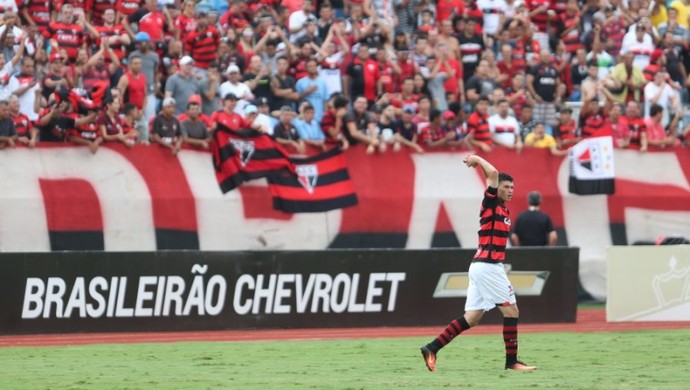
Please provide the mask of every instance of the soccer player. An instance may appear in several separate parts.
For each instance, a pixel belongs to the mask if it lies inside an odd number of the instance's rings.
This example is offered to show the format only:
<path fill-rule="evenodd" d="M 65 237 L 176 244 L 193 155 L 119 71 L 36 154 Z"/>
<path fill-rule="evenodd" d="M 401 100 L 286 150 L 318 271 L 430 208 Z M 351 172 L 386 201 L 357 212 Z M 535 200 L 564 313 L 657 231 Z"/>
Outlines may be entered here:
<path fill-rule="evenodd" d="M 511 200 L 514 188 L 513 178 L 505 173 L 499 173 L 495 167 L 483 158 L 472 154 L 462 161 L 470 168 L 480 167 L 484 174 L 488 188 L 485 192 L 481 207 L 478 249 L 469 270 L 469 284 L 464 316 L 452 321 L 438 337 L 420 348 L 427 368 L 431 371 L 435 371 L 437 352 L 463 332 L 474 326 L 478 325 L 485 312 L 497 306 L 504 318 L 503 333 L 506 355 L 505 369 L 520 371 L 531 371 L 536 369 L 517 360 L 518 344 L 518 317 L 519 313 L 514 292 L 503 265 L 511 225 L 508 208 L 505 203 Z"/>

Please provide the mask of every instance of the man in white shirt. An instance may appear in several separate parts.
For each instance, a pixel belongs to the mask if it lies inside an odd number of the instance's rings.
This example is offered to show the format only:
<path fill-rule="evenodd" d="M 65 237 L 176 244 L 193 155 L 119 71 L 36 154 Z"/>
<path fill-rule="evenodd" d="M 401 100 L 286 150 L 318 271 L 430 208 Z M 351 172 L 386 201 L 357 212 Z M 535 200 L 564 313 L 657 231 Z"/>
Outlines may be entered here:
<path fill-rule="evenodd" d="M 653 104 L 657 104 L 663 108 L 662 125 L 667 126 L 670 121 L 670 113 L 676 112 L 680 107 L 680 102 L 678 94 L 666 81 L 667 74 L 663 68 L 655 73 L 653 81 L 647 84 L 644 89 L 644 97 L 645 107 L 644 114 L 645 118 L 650 117 L 650 108 Z"/>
<path fill-rule="evenodd" d="M 228 76 L 228 80 L 220 85 L 220 96 L 224 97 L 229 94 L 234 94 L 238 99 L 235 112 L 241 115 L 244 111 L 244 107 L 249 103 L 249 101 L 254 99 L 254 96 L 248 86 L 240 81 L 241 77 L 239 67 L 232 63 L 227 69 L 226 74 Z"/>
<path fill-rule="evenodd" d="M 489 117 L 488 122 L 493 141 L 496 145 L 511 149 L 521 150 L 523 146 L 522 140 L 519 134 L 520 125 L 515 117 L 509 115 L 510 106 L 508 101 L 504 99 L 499 101 L 497 104 L 497 113 Z"/>
<path fill-rule="evenodd" d="M 504 0 L 477 0 L 476 5 L 483 13 L 483 30 L 488 36 L 492 36 L 497 32 L 499 25 L 500 15 L 505 13 L 508 7 Z"/>
<path fill-rule="evenodd" d="M 625 53 L 630 52 L 634 54 L 633 65 L 643 69 L 650 64 L 650 57 L 655 48 L 652 38 L 646 31 L 645 26 L 638 23 L 634 31 L 629 32 L 624 36 L 621 48 L 621 53 Z"/>
<path fill-rule="evenodd" d="M 288 26 L 288 30 L 291 42 L 295 42 L 305 35 L 306 20 L 311 20 L 316 21 L 317 19 L 313 13 L 314 9 L 313 4 L 311 0 L 303 0 L 302 10 L 293 12 L 289 17 Z"/>
<path fill-rule="evenodd" d="M 28 117 L 32 121 L 38 119 L 36 100 L 41 98 L 40 93 L 40 84 L 35 76 L 35 70 L 33 57 L 22 57 L 21 64 L 21 73 L 10 78 L 8 87 L 10 91 L 19 97 L 20 108 L 20 112 Z"/>

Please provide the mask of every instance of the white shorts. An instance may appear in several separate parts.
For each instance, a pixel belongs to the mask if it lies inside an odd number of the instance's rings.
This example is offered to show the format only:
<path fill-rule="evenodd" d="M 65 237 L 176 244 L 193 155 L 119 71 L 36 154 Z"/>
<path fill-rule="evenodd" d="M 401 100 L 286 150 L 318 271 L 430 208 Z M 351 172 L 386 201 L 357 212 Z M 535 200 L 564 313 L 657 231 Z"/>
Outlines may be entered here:
<path fill-rule="evenodd" d="M 498 306 L 505 306 L 516 303 L 516 298 L 511 284 L 506 274 L 503 264 L 499 264 L 480 262 L 473 262 L 469 268 L 469 283 L 465 307 L 465 311 L 470 311 L 481 310 L 488 311 Z"/>

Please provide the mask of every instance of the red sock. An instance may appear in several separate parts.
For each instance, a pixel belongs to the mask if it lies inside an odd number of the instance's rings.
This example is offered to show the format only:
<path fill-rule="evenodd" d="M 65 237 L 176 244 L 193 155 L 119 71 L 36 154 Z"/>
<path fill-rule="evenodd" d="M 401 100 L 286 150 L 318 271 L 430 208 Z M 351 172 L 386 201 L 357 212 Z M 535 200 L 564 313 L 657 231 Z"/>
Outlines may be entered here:
<path fill-rule="evenodd" d="M 466 330 L 470 328 L 470 326 L 467 322 L 463 316 L 457 319 L 452 321 L 437 338 L 427 345 L 430 350 L 435 353 L 453 340 L 453 338 L 457 336 Z"/>
<path fill-rule="evenodd" d="M 506 353 L 506 365 L 510 366 L 516 362 L 517 362 L 518 342 L 518 318 L 504 318 L 503 335 Z"/>

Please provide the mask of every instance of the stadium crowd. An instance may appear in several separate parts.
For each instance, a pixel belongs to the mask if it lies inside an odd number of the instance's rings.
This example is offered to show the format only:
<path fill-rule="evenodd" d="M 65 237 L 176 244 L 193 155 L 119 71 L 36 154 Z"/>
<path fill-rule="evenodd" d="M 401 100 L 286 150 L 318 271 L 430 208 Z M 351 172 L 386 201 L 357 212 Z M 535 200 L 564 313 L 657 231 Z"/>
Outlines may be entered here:
<path fill-rule="evenodd" d="M 406 148 L 422 154 L 426 148 L 478 149 L 488 152 L 495 148 L 547 148 L 555 155 L 564 155 L 570 145 L 603 129 L 611 128 L 616 147 L 646 149 L 681 147 L 689 137 L 690 123 L 683 115 L 690 86 L 690 0 L 675 0 L 669 4 L 646 0 L 399 0 L 184 0 L 0 0 L 0 147 L 35 146 L 37 142 L 70 142 L 89 147 L 94 154 L 103 142 L 120 142 L 128 146 L 156 143 L 176 154 L 183 145 L 209 149 L 212 132 L 251 128 L 268 134 L 297 153 L 361 144 L 370 153 Z"/>

